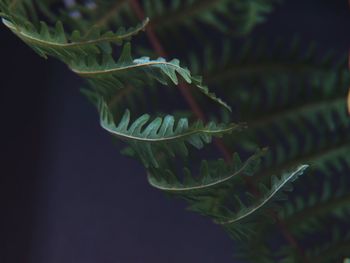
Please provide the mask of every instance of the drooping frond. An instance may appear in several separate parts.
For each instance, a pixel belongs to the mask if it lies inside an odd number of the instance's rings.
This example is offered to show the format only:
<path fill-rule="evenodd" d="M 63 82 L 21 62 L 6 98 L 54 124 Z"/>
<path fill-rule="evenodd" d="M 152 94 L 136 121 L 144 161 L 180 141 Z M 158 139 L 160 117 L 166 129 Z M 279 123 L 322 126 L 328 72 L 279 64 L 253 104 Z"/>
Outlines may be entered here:
<path fill-rule="evenodd" d="M 148 19 L 137 27 L 126 30 L 122 28 L 115 33 L 109 32 L 101 34 L 94 30 L 91 34 L 95 36 L 86 39 L 80 37 L 80 33 L 75 30 L 69 38 L 65 32 L 61 23 L 57 22 L 55 29 L 49 28 L 45 23 L 41 23 L 40 31 L 36 27 L 27 20 L 20 19 L 10 13 L 6 17 L 13 21 L 3 20 L 4 24 L 10 28 L 13 32 L 43 57 L 52 56 L 61 60 L 69 66 L 71 70 L 89 81 L 95 89 L 105 91 L 113 88 L 113 90 L 125 87 L 127 83 L 137 86 L 140 83 L 144 83 L 153 79 L 163 84 L 168 85 L 172 83 L 178 86 L 179 82 L 177 75 L 181 76 L 184 82 L 194 85 L 202 93 L 230 110 L 228 105 L 209 91 L 207 86 L 203 85 L 201 77 L 193 76 L 187 68 L 182 68 L 178 60 L 174 59 L 169 62 L 162 58 L 156 60 L 152 60 L 147 57 L 142 57 L 138 59 L 132 59 L 131 54 L 131 47 L 129 43 L 125 44 L 118 61 L 115 61 L 112 54 L 112 44 L 120 44 L 125 40 L 136 34 L 146 26 Z"/>
<path fill-rule="evenodd" d="M 224 134 L 228 134 L 235 130 L 241 130 L 244 126 L 237 124 L 218 124 L 211 122 L 204 124 L 201 120 L 189 125 L 188 118 L 182 118 L 175 120 L 174 116 L 168 115 L 163 118 L 157 117 L 152 120 L 149 114 L 142 115 L 132 122 L 130 118 L 130 113 L 127 109 L 117 125 L 107 105 L 102 99 L 99 99 L 98 104 L 100 115 L 101 127 L 111 134 L 128 143 L 135 152 L 139 159 L 143 162 L 146 167 L 152 166 L 159 167 L 156 154 L 164 154 L 172 156 L 176 153 L 186 157 L 188 154 L 187 145 L 191 145 L 200 150 L 204 145 L 211 142 L 212 137 L 220 137 Z"/>
<path fill-rule="evenodd" d="M 219 188 L 224 188 L 232 182 L 230 181 L 236 181 L 237 178 L 241 179 L 242 176 L 251 176 L 259 165 L 262 152 L 254 155 L 244 162 L 243 163 L 237 153 L 233 154 L 232 162 L 228 164 L 222 159 L 215 161 L 209 161 L 203 160 L 200 169 L 200 175 L 196 177 L 191 173 L 190 169 L 185 167 L 183 170 L 184 177 L 182 181 L 177 175 L 175 171 L 168 170 L 164 171 L 165 177 L 162 170 L 150 170 L 148 179 L 151 185 L 156 188 L 165 192 L 179 196 L 196 198 L 196 195 L 200 196 L 204 193 L 214 192 Z"/>
<path fill-rule="evenodd" d="M 130 48 L 130 44 L 126 44 L 118 61 L 116 62 L 112 57 L 108 55 L 104 57 L 102 63 L 89 58 L 87 59 L 82 58 L 72 63 L 71 67 L 72 71 L 76 73 L 80 76 L 87 79 L 93 86 L 103 90 L 122 88 L 128 83 L 135 85 L 141 82 L 149 81 L 149 78 L 156 80 L 162 84 L 168 85 L 173 84 L 178 85 L 179 83 L 178 74 L 187 84 L 192 84 L 202 93 L 211 99 L 217 102 L 229 110 L 232 109 L 228 105 L 213 93 L 209 91 L 208 87 L 204 86 L 200 77 L 192 76 L 189 70 L 181 67 L 178 60 L 174 59 L 169 62 L 162 58 L 155 60 L 151 60 L 147 57 L 132 60 Z"/>
<path fill-rule="evenodd" d="M 273 221 L 279 218 L 275 215 L 276 208 L 278 208 L 277 203 L 281 201 L 285 201 L 287 199 L 284 192 L 289 192 L 293 190 L 292 183 L 301 175 L 305 173 L 305 171 L 308 167 L 308 165 L 303 165 L 288 171 L 282 172 L 281 176 L 272 175 L 271 180 L 269 185 L 261 183 L 258 186 L 258 193 L 253 194 L 249 193 L 246 193 L 246 203 L 241 201 L 239 197 L 236 195 L 234 201 L 239 203 L 239 209 L 235 210 L 230 209 L 226 209 L 224 218 L 216 221 L 227 230 L 233 238 L 239 239 L 244 238 L 254 239 L 256 234 L 261 227 L 257 221 L 260 215 L 261 225 L 262 223 L 267 224 L 272 220 L 263 220 L 264 216 L 270 217 Z M 244 227 L 246 223 L 249 227 Z"/>
<path fill-rule="evenodd" d="M 31 24 L 25 23 L 27 24 L 19 25 L 18 23 L 14 24 L 3 18 L 3 23 L 14 33 L 31 47 L 38 53 L 45 58 L 52 56 L 57 58 L 67 63 L 68 64 L 82 56 L 95 55 L 101 53 L 101 50 L 107 51 L 107 54 L 111 52 L 110 44 L 114 44 L 121 45 L 124 41 L 128 41 L 146 27 L 148 20 L 145 21 L 133 28 L 126 29 L 122 27 L 116 32 L 109 31 L 104 33 L 100 33 L 97 28 L 87 36 L 81 36 L 80 31 L 75 31 L 69 36 L 64 30 L 61 22 L 57 22 L 54 31 L 45 22 L 41 22 L 40 30 L 38 30 Z"/>
<path fill-rule="evenodd" d="M 148 172 L 150 184 L 156 188 L 161 190 L 169 194 L 183 198 L 189 203 L 189 209 L 209 217 L 213 218 L 214 222 L 224 227 L 233 237 L 238 239 L 250 237 L 254 230 L 254 225 L 251 225 L 252 217 L 264 212 L 268 207 L 273 211 L 273 203 L 283 199 L 282 191 L 292 191 L 291 183 L 306 170 L 307 165 L 303 165 L 288 172 L 284 172 L 280 177 L 274 175 L 269 185 L 259 184 L 259 194 L 246 192 L 242 197 L 240 188 L 246 181 L 246 176 L 250 177 L 255 173 L 259 166 L 262 152 L 258 152 L 243 163 L 236 153 L 229 164 L 225 164 L 224 160 L 212 161 L 202 161 L 200 168 L 200 176 L 194 176 L 191 172 L 189 168 L 185 167 L 182 175 L 176 170 L 170 168 L 166 169 L 152 169 Z"/>
<path fill-rule="evenodd" d="M 269 189 L 263 184 L 259 185 L 259 192 L 262 196 L 258 202 L 254 202 L 253 205 L 248 207 L 242 204 L 242 208 L 239 213 L 235 214 L 233 213 L 229 213 L 226 220 L 221 221 L 217 222 L 222 225 L 228 225 L 233 224 L 238 221 L 252 214 L 259 209 L 265 205 L 273 198 L 279 198 L 277 194 L 283 189 L 290 191 L 292 188 L 290 188 L 290 183 L 297 179 L 300 175 L 304 173 L 308 166 L 305 165 L 298 167 L 295 171 L 282 174 L 281 178 L 274 176 L 271 177 L 271 185 Z"/>
<path fill-rule="evenodd" d="M 10 5 L 4 1 L 6 0 L 1 0 L 0 3 L 3 18 L 2 21 L 10 30 L 42 56 L 46 58 L 52 56 L 68 64 L 82 56 L 92 56 L 98 54 L 102 51 L 109 53 L 111 52 L 111 45 L 114 44 L 120 45 L 126 41 L 130 41 L 133 36 L 137 35 L 140 31 L 144 30 L 149 21 L 148 19 L 147 19 L 138 25 L 127 29 L 121 27 L 115 32 L 109 31 L 101 32 L 99 28 L 93 27 L 88 34 L 83 34 L 77 30 L 75 30 L 70 34 L 66 32 L 61 21 L 57 21 L 55 28 L 51 28 L 47 23 L 41 21 L 39 27 L 35 26 L 27 17 L 20 15 L 7 6 Z"/>

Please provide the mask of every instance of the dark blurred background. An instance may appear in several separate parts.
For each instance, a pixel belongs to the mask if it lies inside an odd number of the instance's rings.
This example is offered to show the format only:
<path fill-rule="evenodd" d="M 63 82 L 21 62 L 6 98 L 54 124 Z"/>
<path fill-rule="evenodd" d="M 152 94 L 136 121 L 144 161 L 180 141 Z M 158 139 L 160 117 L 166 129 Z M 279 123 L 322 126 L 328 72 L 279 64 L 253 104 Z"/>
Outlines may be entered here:
<path fill-rule="evenodd" d="M 78 91 L 84 84 L 63 65 L 51 59 L 46 61 L 38 56 L 9 31 L 0 25 L 1 85 L 1 148 L 0 189 L 1 199 L 0 262 L 71 263 L 110 263 L 167 262 L 171 263 L 186 262 L 233 262 L 234 245 L 223 231 L 208 220 L 185 210 L 185 204 L 178 200 L 170 199 L 148 185 L 143 168 L 136 162 L 120 155 L 110 136 L 99 127 L 97 114 L 94 108 Z M 331 49 L 346 56 L 350 41 L 350 18 L 347 0 L 341 0 L 286 0 L 270 17 L 268 22 L 258 27 L 253 34 L 271 39 L 282 37 L 287 40 L 298 34 L 306 42 L 315 41 L 322 52 Z"/>

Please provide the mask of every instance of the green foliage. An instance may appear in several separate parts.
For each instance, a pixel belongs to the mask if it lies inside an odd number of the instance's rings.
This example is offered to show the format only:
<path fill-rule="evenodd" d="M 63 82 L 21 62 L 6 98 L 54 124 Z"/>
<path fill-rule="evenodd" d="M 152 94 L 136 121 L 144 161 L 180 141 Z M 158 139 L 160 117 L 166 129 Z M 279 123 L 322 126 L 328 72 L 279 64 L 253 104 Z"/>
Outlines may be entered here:
<path fill-rule="evenodd" d="M 147 20 L 133 28 L 126 29 L 122 27 L 116 32 L 109 31 L 104 33 L 99 32 L 97 28 L 93 30 L 86 36 L 82 36 L 79 31 L 74 31 L 70 36 L 66 33 L 61 22 L 58 21 L 54 29 L 49 27 L 45 22 L 40 22 L 40 28 L 36 29 L 34 25 L 30 23 L 18 23 L 15 18 L 16 24 L 4 19 L 3 22 L 9 29 L 30 46 L 40 55 L 45 58 L 49 55 L 57 58 L 68 64 L 80 60 L 82 56 L 101 54 L 101 49 L 107 53 L 111 52 L 110 44 L 115 44 L 120 45 L 125 41 L 129 41 L 132 37 L 144 29 L 148 22 Z"/>
<path fill-rule="evenodd" d="M 237 180 L 235 179 L 241 179 L 241 176 L 251 176 L 254 172 L 260 161 L 260 157 L 261 153 L 259 152 L 244 162 L 242 161 L 237 153 L 233 155 L 232 160 L 228 164 L 222 159 L 215 161 L 208 162 L 207 160 L 202 160 L 200 167 L 200 175 L 196 177 L 192 175 L 190 170 L 186 166 L 183 170 L 184 177 L 182 181 L 180 180 L 175 171 L 169 170 L 166 171 L 166 177 L 162 176 L 162 172 L 158 170 L 153 170 L 149 175 L 149 181 L 152 186 L 161 190 L 175 195 L 179 195 L 189 199 L 189 197 L 195 198 L 198 193 L 205 194 L 209 193 L 214 196 L 216 191 L 220 192 L 220 189 L 228 187 L 228 182 Z M 234 185 L 238 183 L 235 181 Z"/>
<path fill-rule="evenodd" d="M 279 228 L 266 222 L 260 223 L 256 237 L 245 244 L 240 244 L 240 251 L 236 256 L 249 262 L 340 262 L 349 252 L 346 235 L 336 239 L 326 239 L 321 234 L 330 224 L 341 225 L 338 230 L 349 228 L 348 222 L 350 202 L 349 198 L 348 179 L 350 160 L 348 156 L 350 145 L 349 137 L 350 123 L 346 107 L 346 95 L 350 82 L 346 63 L 331 59 L 318 61 L 316 57 L 300 60 L 296 49 L 287 64 L 283 64 L 282 56 L 272 53 L 269 60 L 263 56 L 249 52 L 235 66 L 233 63 L 216 66 L 214 70 L 233 72 L 236 67 L 238 74 L 228 73 L 216 79 L 217 73 L 198 69 L 204 76 L 215 76 L 206 78 L 209 83 L 216 82 L 236 83 L 232 93 L 226 92 L 238 105 L 238 109 L 244 109 L 241 115 L 248 123 L 248 129 L 242 136 L 227 138 L 226 143 L 241 147 L 250 152 L 258 145 L 268 145 L 269 149 L 262 165 L 254 177 L 257 180 L 269 180 L 271 172 L 278 172 L 300 163 L 307 163 L 311 165 L 306 175 L 295 183 L 295 187 L 298 191 L 288 195 L 288 202 L 284 203 L 278 214 L 283 226 L 302 248 L 305 254 L 300 256 L 300 250 L 289 244 L 272 249 L 268 244 L 277 243 Z M 246 62 L 247 68 L 242 67 L 240 75 L 239 64 Z M 318 240 L 317 244 L 311 245 L 309 239 Z M 249 94 L 258 94 L 253 100 Z"/>
<path fill-rule="evenodd" d="M 133 60 L 131 56 L 131 48 L 129 43 L 125 44 L 118 61 L 115 61 L 112 54 L 112 45 L 121 43 L 142 30 L 147 24 L 147 20 L 137 27 L 126 30 L 122 27 L 114 34 L 111 32 L 100 34 L 98 29 L 91 31 L 93 37 L 81 38 L 79 31 L 73 31 L 71 37 L 67 37 L 61 22 L 57 22 L 55 29 L 48 27 L 46 23 L 42 22 L 39 30 L 23 16 L 15 15 L 8 9 L 5 2 L 1 2 L 2 10 L 6 19 L 3 19 L 4 24 L 39 54 L 44 57 L 51 56 L 59 59 L 68 65 L 72 71 L 89 81 L 93 88 L 102 93 L 109 92 L 110 89 L 114 90 L 123 88 L 128 85 L 137 86 L 151 80 L 155 80 L 165 85 L 169 85 L 173 83 L 177 85 L 179 82 L 177 75 L 178 73 L 186 83 L 192 84 L 204 94 L 229 109 L 228 105 L 209 91 L 207 87 L 203 85 L 201 77 L 192 76 L 189 70 L 180 66 L 178 60 L 174 59 L 169 62 L 162 58 L 152 60 L 147 57 L 143 57 Z"/>
<path fill-rule="evenodd" d="M 98 91 L 102 90 L 102 93 L 111 89 L 121 89 L 128 85 L 137 86 L 150 80 L 149 78 L 156 80 L 164 85 L 179 84 L 179 80 L 177 75 L 181 76 L 184 81 L 189 84 L 193 84 L 199 91 L 228 109 L 231 110 L 229 106 L 203 85 L 201 77 L 192 76 L 189 70 L 180 66 L 179 61 L 180 60 L 174 59 L 168 62 L 163 58 L 159 58 L 155 60 L 151 60 L 147 57 L 140 57 L 142 58 L 132 60 L 130 48 L 130 44 L 126 44 L 123 49 L 119 59 L 116 63 L 112 56 L 103 56 L 101 64 L 97 59 L 85 58 L 78 59 L 72 62 L 71 70 L 80 76 L 87 79 Z"/>
<path fill-rule="evenodd" d="M 321 58 L 313 45 L 305 47 L 296 40 L 288 44 L 280 43 L 275 44 L 249 39 L 238 49 L 236 35 L 247 35 L 258 24 L 262 22 L 278 0 L 222 0 L 216 1 L 184 0 L 164 1 L 142 0 L 141 6 L 149 18 L 140 23 L 138 16 L 128 1 L 96 1 L 90 6 L 78 3 L 55 12 L 51 7 L 56 1 L 16 1 L 0 0 L 0 14 L 4 25 L 44 58 L 53 57 L 63 62 L 74 72 L 91 85 L 82 91 L 98 109 L 101 127 L 128 146 L 122 152 L 140 161 L 145 167 L 150 185 L 166 194 L 186 200 L 189 209 L 210 218 L 225 229 L 232 238 L 239 240 L 237 257 L 249 262 L 269 263 L 274 262 L 339 262 L 350 256 L 349 233 L 340 230 L 349 228 L 350 200 L 348 187 L 350 166 L 350 123 L 346 109 L 346 95 L 350 82 L 345 62 L 328 55 Z M 229 105 L 212 93 L 204 82 L 214 88 L 229 101 L 236 116 L 226 110 L 222 111 L 219 122 L 218 114 L 210 114 L 212 109 L 205 104 L 207 122 L 189 113 L 153 113 L 142 106 L 163 100 L 155 88 L 172 85 L 171 94 L 179 87 L 188 90 L 189 94 L 201 104 L 207 98 L 231 110 Z M 152 59 L 144 55 L 149 48 L 142 37 L 148 26 L 148 37 L 154 34 L 167 47 L 186 42 L 185 48 L 178 51 L 181 60 Z M 215 149 L 209 148 L 209 158 L 203 156 L 212 142 L 227 153 L 226 160 L 216 156 Z M 218 36 L 221 47 L 205 38 L 207 31 Z M 191 51 L 187 43 L 199 41 L 201 47 Z M 140 58 L 132 58 L 131 45 L 141 54 Z M 331 233 L 327 232 L 329 224 L 334 224 Z M 151 99 L 144 99 L 151 90 Z M 43 22 L 38 18 L 45 17 L 49 21 Z M 267 145 L 268 150 L 256 150 Z M 121 25 L 135 25 L 127 29 Z M 241 119 L 249 124 L 240 124 Z M 317 238 L 321 234 L 327 238 Z"/>
<path fill-rule="evenodd" d="M 239 221 L 242 217 L 246 217 L 247 214 L 251 214 L 267 203 L 273 198 L 278 198 L 282 199 L 283 195 L 282 194 L 280 198 L 277 194 L 282 190 L 280 189 L 285 189 L 290 191 L 294 188 L 291 188 L 290 182 L 293 182 L 298 176 L 302 174 L 308 166 L 304 165 L 291 172 L 283 173 L 281 178 L 274 176 L 271 177 L 271 187 L 269 188 L 262 184 L 259 185 L 259 192 L 261 196 L 258 202 L 254 201 L 252 207 L 247 207 L 241 203 L 242 209 L 241 207 L 241 212 L 236 215 L 229 215 L 227 219 L 218 223 L 225 225 L 229 225 Z"/>
<path fill-rule="evenodd" d="M 210 143 L 213 136 L 220 137 L 224 134 L 230 133 L 234 130 L 241 129 L 241 125 L 232 124 L 228 125 L 223 124 L 219 125 L 214 122 L 210 122 L 204 125 L 202 121 L 198 121 L 189 125 L 189 120 L 186 118 L 181 118 L 175 122 L 174 116 L 168 115 L 163 118 L 157 117 L 150 121 L 150 115 L 144 114 L 131 123 L 130 118 L 130 111 L 126 110 L 118 124 L 115 123 L 113 116 L 109 110 L 108 106 L 101 98 L 98 102 L 99 111 L 101 115 L 100 119 L 102 128 L 122 140 L 127 141 L 147 168 L 151 166 L 160 167 L 154 152 L 173 156 L 178 153 L 184 156 L 188 156 L 187 143 L 200 150 L 204 145 Z"/>

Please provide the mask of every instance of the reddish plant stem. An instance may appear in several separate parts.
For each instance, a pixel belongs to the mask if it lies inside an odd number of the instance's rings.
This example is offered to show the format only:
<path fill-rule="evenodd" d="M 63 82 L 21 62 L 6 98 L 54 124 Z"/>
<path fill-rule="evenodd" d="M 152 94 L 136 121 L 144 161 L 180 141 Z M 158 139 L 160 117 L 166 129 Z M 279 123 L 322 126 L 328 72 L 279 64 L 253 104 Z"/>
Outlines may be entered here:
<path fill-rule="evenodd" d="M 190 90 L 191 87 L 184 82 L 180 82 L 178 86 L 179 89 L 192 111 L 196 117 L 204 122 L 207 120 L 204 113 L 198 104 L 193 97 Z M 146 33 L 150 43 L 158 56 L 164 57 L 168 57 L 167 53 L 159 41 L 151 24 L 146 27 Z M 232 155 L 230 151 L 225 147 L 222 141 L 218 139 L 214 139 L 215 144 L 219 150 L 223 155 L 226 161 L 230 161 Z M 141 20 L 145 19 L 145 14 L 137 0 L 129 0 L 131 6 L 140 21 Z"/>
<path fill-rule="evenodd" d="M 303 260 L 304 263 L 309 263 L 305 255 L 304 251 L 300 246 L 297 241 L 290 232 L 282 220 L 278 216 L 277 214 L 271 211 L 273 217 L 276 221 L 284 237 L 292 247 L 296 249 L 299 255 Z M 198 104 L 195 100 L 190 92 L 189 87 L 186 83 L 182 82 L 178 84 L 180 90 L 196 117 L 204 121 L 206 120 L 205 115 Z M 146 29 L 146 33 L 150 43 L 158 56 L 167 57 L 167 54 L 156 35 L 151 23 Z M 138 18 L 141 20 L 145 19 L 145 15 L 138 1 L 139 0 L 128 0 L 131 6 Z M 231 153 L 223 143 L 222 140 L 216 139 L 215 143 L 217 147 L 222 153 L 226 160 L 231 160 Z M 246 182 L 251 191 L 256 197 L 261 195 L 256 186 L 248 179 Z"/>
<path fill-rule="evenodd" d="M 181 82 L 178 86 L 182 94 L 189 105 L 191 109 L 196 116 L 198 118 L 202 120 L 203 121 L 205 121 L 205 116 L 198 104 L 193 98 L 191 95 L 189 88 L 185 83 Z M 162 57 L 166 57 L 168 56 L 166 52 L 158 39 L 152 26 L 150 25 L 146 27 L 146 33 L 150 43 L 157 54 L 157 55 Z M 144 12 L 139 4 L 137 0 L 130 0 L 130 3 L 134 11 L 139 19 L 141 20 L 145 19 L 145 16 Z"/>

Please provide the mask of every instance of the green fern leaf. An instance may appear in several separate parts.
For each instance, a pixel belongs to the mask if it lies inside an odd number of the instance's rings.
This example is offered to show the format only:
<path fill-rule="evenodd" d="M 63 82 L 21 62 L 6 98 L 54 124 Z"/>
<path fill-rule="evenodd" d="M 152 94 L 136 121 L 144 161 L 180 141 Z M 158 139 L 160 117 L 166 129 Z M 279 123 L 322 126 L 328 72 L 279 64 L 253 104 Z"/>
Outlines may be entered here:
<path fill-rule="evenodd" d="M 128 42 L 124 47 L 121 56 L 117 62 L 109 55 L 104 56 L 101 64 L 96 59 L 92 58 L 81 57 L 79 60 L 73 62 L 70 66 L 72 71 L 85 78 L 94 86 L 104 90 L 123 88 L 128 83 L 135 85 L 138 83 L 143 82 L 149 77 L 156 80 L 161 83 L 167 85 L 173 84 L 178 85 L 179 83 L 178 74 L 187 84 L 192 84 L 199 89 L 199 91 L 211 99 L 217 102 L 229 110 L 232 110 L 228 105 L 213 93 L 209 91 L 207 87 L 203 85 L 201 77 L 192 76 L 189 70 L 181 67 L 178 60 L 174 59 L 169 62 L 162 58 L 158 58 L 157 60 L 151 60 L 147 57 L 132 60 L 131 53 L 131 46 Z"/>
<path fill-rule="evenodd" d="M 172 152 L 177 152 L 184 156 L 188 155 L 187 143 L 200 150 L 206 144 L 210 143 L 212 137 L 221 137 L 222 135 L 231 133 L 236 130 L 240 130 L 245 126 L 238 124 L 232 124 L 228 125 L 211 122 L 204 125 L 202 121 L 198 121 L 190 125 L 187 118 L 181 118 L 177 122 L 173 116 L 168 115 L 163 118 L 157 117 L 151 121 L 148 114 L 142 115 L 133 122 L 130 119 L 130 113 L 127 109 L 118 124 L 115 123 L 112 115 L 103 99 L 98 99 L 98 105 L 100 116 L 100 122 L 102 127 L 111 134 L 129 143 L 146 167 L 153 166 L 158 167 L 159 165 L 154 152 L 155 148 L 160 149 L 164 153 L 172 154 Z"/>
<path fill-rule="evenodd" d="M 172 194 L 184 196 L 200 195 L 202 192 L 213 191 L 219 187 L 224 186 L 232 181 L 245 175 L 250 176 L 253 174 L 255 169 L 260 162 L 260 157 L 266 151 L 262 151 L 257 153 L 244 162 L 242 162 L 237 153 L 234 155 L 230 164 L 226 164 L 224 160 L 220 159 L 216 161 L 209 162 L 205 160 L 201 162 L 200 176 L 197 178 L 192 175 L 189 169 L 185 167 L 184 170 L 185 177 L 182 182 L 178 179 L 174 184 L 174 180 L 168 181 L 166 176 L 162 176 L 162 172 L 154 171 L 150 171 L 148 178 L 150 184 L 154 187 L 162 191 Z M 167 169 L 167 175 L 171 174 L 170 178 L 178 178 L 175 173 Z"/>
<path fill-rule="evenodd" d="M 133 28 L 126 29 L 122 27 L 115 33 L 111 31 L 103 33 L 96 31 L 87 36 L 81 36 L 80 31 L 74 31 L 70 37 L 64 30 L 61 22 L 57 22 L 55 30 L 51 28 L 44 22 L 42 22 L 39 30 L 36 29 L 33 24 L 27 22 L 22 24 L 12 22 L 2 18 L 2 22 L 15 34 L 38 53 L 45 58 L 52 56 L 66 63 L 69 63 L 81 56 L 95 55 L 101 53 L 101 49 L 110 53 L 111 51 L 110 43 L 121 45 L 124 41 L 128 41 L 135 35 L 144 30 L 149 20 L 147 18 L 145 21 Z"/>
<path fill-rule="evenodd" d="M 57 22 L 55 30 L 50 28 L 42 21 L 40 30 L 37 30 L 29 21 L 17 22 L 21 20 L 15 19 L 11 22 L 3 18 L 3 23 L 20 38 L 31 47 L 40 55 L 44 57 L 51 56 L 61 60 L 67 64 L 72 71 L 85 78 L 98 89 L 109 89 L 122 88 L 127 80 L 134 78 L 133 84 L 149 78 L 157 80 L 161 83 L 167 85 L 172 83 L 178 86 L 179 82 L 177 74 L 188 84 L 192 84 L 202 93 L 231 111 L 230 107 L 213 93 L 204 85 L 200 77 L 192 76 L 189 70 L 180 66 L 179 60 L 175 59 L 168 62 L 162 58 L 155 60 L 151 60 L 147 56 L 132 60 L 131 53 L 131 47 L 128 42 L 124 47 L 117 63 L 113 58 L 111 51 L 111 44 L 115 43 L 120 44 L 145 28 L 147 24 L 148 19 L 137 27 L 126 30 L 122 28 L 116 33 L 108 32 L 101 35 L 99 32 L 93 33 L 94 37 L 85 39 L 81 37 L 79 31 L 74 31 L 71 37 L 68 37 L 64 30 L 61 22 Z M 135 73 L 134 77 L 131 73 Z M 102 62 L 100 62 L 102 56 Z"/>
<path fill-rule="evenodd" d="M 262 197 L 257 201 L 255 201 L 253 205 L 248 207 L 244 206 L 236 213 L 230 212 L 226 220 L 215 221 L 221 225 L 230 225 L 235 223 L 249 216 L 250 215 L 256 213 L 260 209 L 276 198 L 281 191 L 290 189 L 290 183 L 296 180 L 299 176 L 303 174 L 308 167 L 308 165 L 303 165 L 290 172 L 283 173 L 280 179 L 274 176 L 272 177 L 271 182 L 271 187 L 269 188 L 264 185 L 260 185 L 260 190 Z"/>

